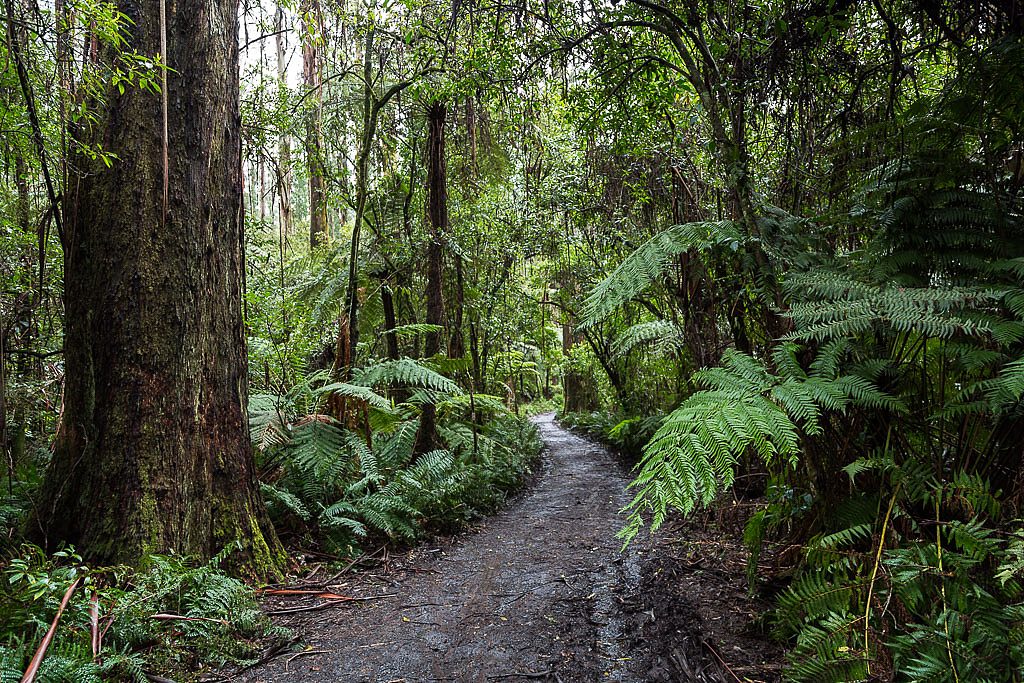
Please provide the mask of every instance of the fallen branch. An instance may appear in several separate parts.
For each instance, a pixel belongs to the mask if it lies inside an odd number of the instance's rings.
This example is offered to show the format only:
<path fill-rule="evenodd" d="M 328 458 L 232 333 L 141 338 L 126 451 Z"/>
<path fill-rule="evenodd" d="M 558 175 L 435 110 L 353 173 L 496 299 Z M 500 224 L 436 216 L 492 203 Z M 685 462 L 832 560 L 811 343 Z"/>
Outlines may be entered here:
<path fill-rule="evenodd" d="M 300 640 L 299 636 L 294 636 L 290 640 L 282 642 L 272 646 L 266 650 L 264 656 L 257 661 L 239 670 L 228 676 L 223 676 L 216 680 L 226 681 L 230 681 L 253 669 L 257 668 L 265 664 L 289 651 L 289 648 Z"/>
<path fill-rule="evenodd" d="M 93 589 L 90 600 L 90 619 L 91 641 L 91 648 L 93 657 L 93 661 L 97 661 L 101 647 L 101 635 L 99 629 L 99 608 L 97 592 Z"/>
<path fill-rule="evenodd" d="M 743 683 L 741 680 L 736 674 L 728 665 L 711 645 L 706 640 L 702 638 L 701 641 L 712 653 L 715 657 L 735 680 L 739 683 Z"/>
<path fill-rule="evenodd" d="M 264 589 L 263 594 L 280 595 L 311 595 L 324 598 L 333 599 L 347 599 L 346 596 L 342 596 L 331 592 L 324 592 L 320 590 L 292 589 Z"/>
<path fill-rule="evenodd" d="M 45 656 L 46 651 L 55 633 L 59 620 L 63 613 L 74 591 L 81 579 L 77 578 L 67 589 L 51 624 L 32 659 L 21 680 L 21 683 L 32 683 Z"/>
<path fill-rule="evenodd" d="M 324 609 L 339 604 L 349 602 L 362 602 L 394 597 L 399 594 L 396 593 L 363 597 L 348 597 L 340 596 L 336 599 L 332 599 L 320 604 L 306 607 L 290 608 L 265 612 L 269 616 L 276 616 Z"/>
<path fill-rule="evenodd" d="M 202 617 L 189 617 L 171 614 L 160 613 L 152 615 L 148 618 L 154 619 L 163 620 L 200 621 L 218 623 L 230 628 L 230 624 L 226 620 Z"/>
<path fill-rule="evenodd" d="M 292 656 L 285 660 L 285 671 L 288 672 L 289 665 L 292 661 L 299 657 L 310 655 L 333 653 L 338 651 L 336 650 L 318 650 L 309 649 L 293 654 Z"/>
<path fill-rule="evenodd" d="M 308 580 L 317 572 L 314 572 L 307 576 L 307 580 L 292 585 L 292 590 L 305 589 L 312 589 L 320 586 L 319 590 L 323 590 L 359 563 L 368 561 L 372 559 L 386 548 L 382 547 L 370 555 L 362 554 L 348 562 L 342 569 L 330 577 L 322 581 L 314 583 Z M 270 592 L 277 589 L 264 589 L 263 592 Z M 305 550 L 302 552 L 314 553 L 314 551 Z M 342 559 L 335 556 L 329 556 L 333 558 Z M 274 584 L 279 586 L 284 584 Z"/>
<path fill-rule="evenodd" d="M 515 677 L 530 678 L 541 678 L 555 674 L 554 670 L 545 670 L 547 671 L 535 672 L 517 672 L 498 674 L 488 675 L 486 678 L 490 680 L 495 679 Z"/>

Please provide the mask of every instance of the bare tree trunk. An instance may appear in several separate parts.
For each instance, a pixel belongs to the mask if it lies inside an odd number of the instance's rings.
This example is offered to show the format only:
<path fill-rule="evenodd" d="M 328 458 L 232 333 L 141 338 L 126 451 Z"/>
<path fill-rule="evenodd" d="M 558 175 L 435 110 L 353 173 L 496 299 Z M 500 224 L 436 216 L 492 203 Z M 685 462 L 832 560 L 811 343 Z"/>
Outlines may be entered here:
<path fill-rule="evenodd" d="M 111 167 L 80 154 L 77 161 L 84 170 L 69 201 L 65 235 L 66 380 L 64 422 L 28 534 L 54 548 L 60 541 L 74 544 L 90 561 L 105 563 L 134 562 L 150 552 L 174 552 L 206 559 L 228 545 L 236 546 L 230 560 L 242 572 L 259 577 L 277 576 L 285 558 L 263 504 L 255 478 L 247 417 L 247 352 L 241 305 L 244 259 L 240 206 L 242 189 L 236 3 L 232 0 L 205 0 L 163 7 L 159 0 L 119 0 L 117 9 L 131 18 L 129 44 L 144 56 L 163 51 L 169 68 L 165 99 L 132 87 L 120 95 L 113 87 L 92 103 L 96 122 L 76 134 L 117 156 Z M 99 57 L 113 66 L 119 57 L 107 46 Z"/>
<path fill-rule="evenodd" d="M 368 190 L 368 172 L 369 158 L 374 134 L 375 120 L 373 113 L 374 102 L 371 82 L 372 54 L 374 32 L 371 28 L 367 33 L 363 57 L 364 83 L 362 121 L 362 134 L 356 162 L 356 208 L 350 244 L 349 276 L 346 294 L 345 308 L 347 312 L 349 355 L 351 361 L 355 362 L 359 334 L 358 313 L 358 257 L 361 227 L 364 220 Z"/>
<path fill-rule="evenodd" d="M 278 160 L 277 177 L 279 208 L 279 226 L 280 238 L 282 245 L 287 241 L 291 225 L 291 165 L 290 140 L 287 132 L 281 131 L 278 143 Z M 287 84 L 285 52 L 285 19 L 283 6 L 277 5 L 275 20 L 277 64 L 279 88 L 285 88 Z"/>
<path fill-rule="evenodd" d="M 309 110 L 306 116 L 306 150 L 309 181 L 310 245 L 314 249 L 326 243 L 328 227 L 327 204 L 325 191 L 322 131 L 321 133 L 322 78 L 320 52 L 322 33 L 319 23 L 320 7 L 318 0 L 303 0 L 300 7 L 303 23 L 303 73 L 306 90 L 316 92 L 308 104 Z"/>
<path fill-rule="evenodd" d="M 443 260 L 442 237 L 448 226 L 448 218 L 444 132 L 446 109 L 443 103 L 434 102 L 428 110 L 429 123 L 426 154 L 427 170 L 427 185 L 426 210 L 427 222 L 430 229 L 430 240 L 427 250 L 426 324 L 441 326 L 446 325 L 442 284 Z M 428 403 L 423 406 L 416 450 L 423 453 L 434 449 L 436 441 L 436 410 L 434 405 Z M 425 356 L 437 355 L 441 350 L 442 331 L 438 330 L 426 333 Z"/>
<path fill-rule="evenodd" d="M 0 455 L 4 460 L 7 467 L 8 481 L 8 493 L 13 495 L 13 484 L 15 468 L 15 461 L 8 445 L 7 422 L 7 406 L 6 351 L 5 347 L 6 331 L 4 327 L 3 311 L 0 309 Z"/>

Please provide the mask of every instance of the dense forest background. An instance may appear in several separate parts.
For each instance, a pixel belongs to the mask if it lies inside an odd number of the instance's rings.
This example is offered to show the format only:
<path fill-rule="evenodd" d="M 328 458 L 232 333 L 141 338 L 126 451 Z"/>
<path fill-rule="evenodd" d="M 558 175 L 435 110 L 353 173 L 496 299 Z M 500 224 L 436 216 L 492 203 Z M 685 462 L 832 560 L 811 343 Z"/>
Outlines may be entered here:
<path fill-rule="evenodd" d="M 904 0 L 521 2 L 187 2 L 172 8 L 155 1 L 5 0 L 0 66 L 0 441 L 5 467 L 0 513 L 5 573 L 3 666 L 21 672 L 67 588 L 86 578 L 104 589 L 179 600 L 220 585 L 227 614 L 246 589 L 217 568 L 252 578 L 276 578 L 298 544 L 349 557 L 380 537 L 410 541 L 491 511 L 525 473 L 540 444 L 523 416 L 545 409 L 640 458 L 622 538 L 735 491 L 758 501 L 746 530 L 753 591 L 761 552 L 775 554 L 777 607 L 764 622 L 793 648 L 786 674 L 794 680 L 1021 680 L 1024 644 L 1024 512 L 1024 218 L 1024 9 L 1015 1 Z M 157 624 L 115 639 L 104 672 L 142 671 L 127 645 Z M 125 584 L 93 567 L 141 562 L 160 587 Z M 195 623 L 195 641 L 211 638 L 217 624 Z"/>

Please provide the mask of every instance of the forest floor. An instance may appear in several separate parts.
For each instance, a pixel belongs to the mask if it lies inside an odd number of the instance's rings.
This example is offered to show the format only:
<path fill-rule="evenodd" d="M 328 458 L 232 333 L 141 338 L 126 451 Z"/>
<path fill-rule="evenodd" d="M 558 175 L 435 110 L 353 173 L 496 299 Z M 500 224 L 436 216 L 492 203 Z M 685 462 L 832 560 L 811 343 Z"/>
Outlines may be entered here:
<path fill-rule="evenodd" d="M 564 683 L 598 681 L 777 681 L 781 648 L 745 631 L 753 615 L 765 605 L 747 599 L 742 553 L 736 544 L 706 528 L 676 526 L 667 533 L 638 537 L 623 553 L 615 534 L 624 524 L 618 512 L 627 501 L 628 469 L 605 448 L 559 428 L 551 413 L 535 417 L 546 445 L 541 470 L 528 487 L 497 514 L 459 536 L 395 555 L 371 570 L 346 576 L 325 587 L 335 593 L 371 600 L 338 602 L 326 607 L 277 616 L 274 621 L 292 629 L 306 649 L 282 655 L 235 678 L 246 683 L 353 681 L 389 682 L 542 680 Z M 320 606 L 325 598 L 274 596 L 265 605 L 271 612 Z"/>

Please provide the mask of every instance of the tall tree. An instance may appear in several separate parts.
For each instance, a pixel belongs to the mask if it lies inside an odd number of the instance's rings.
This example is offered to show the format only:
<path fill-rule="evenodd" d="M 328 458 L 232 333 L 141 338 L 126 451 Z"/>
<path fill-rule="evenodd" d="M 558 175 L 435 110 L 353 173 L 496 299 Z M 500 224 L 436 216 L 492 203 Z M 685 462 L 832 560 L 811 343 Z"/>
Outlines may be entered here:
<path fill-rule="evenodd" d="M 327 198 L 325 191 L 322 132 L 321 128 L 322 88 L 321 50 L 322 34 L 320 23 L 320 6 L 318 0 L 303 0 L 301 7 L 303 26 L 303 72 L 305 89 L 312 95 L 307 103 L 308 111 L 306 117 L 306 150 L 309 180 L 310 244 L 314 249 L 326 242 L 328 229 Z"/>
<path fill-rule="evenodd" d="M 448 199 L 446 170 L 444 129 L 446 117 L 446 108 L 443 102 L 433 102 L 428 109 L 428 132 L 426 154 L 427 169 L 426 206 L 427 223 L 430 231 L 430 239 L 427 249 L 426 324 L 445 326 L 445 315 L 442 285 L 443 259 L 442 237 L 448 226 Z M 436 425 L 436 408 L 431 402 L 423 405 L 417 445 L 418 452 L 427 452 L 434 449 Z M 427 332 L 425 343 L 425 355 L 429 357 L 441 352 L 441 330 Z"/>
<path fill-rule="evenodd" d="M 277 177 L 279 208 L 279 236 L 282 246 L 287 239 L 291 224 L 291 169 L 290 136 L 283 126 L 279 135 L 278 144 Z M 283 89 L 287 87 L 287 71 L 285 55 L 285 42 L 287 34 L 285 27 L 285 13 L 282 5 L 278 3 L 275 13 L 275 39 L 278 88 Z"/>
<path fill-rule="evenodd" d="M 236 545 L 233 561 L 239 569 L 261 576 L 275 575 L 284 557 L 256 486 L 247 421 L 247 353 L 241 306 L 244 261 L 240 209 L 242 189 L 236 4 L 231 0 L 196 0 L 164 6 L 160 0 L 119 0 L 118 9 L 128 17 L 127 50 L 160 57 L 167 66 L 161 95 L 144 89 L 108 87 L 104 101 L 94 101 L 95 123 L 73 131 L 86 145 L 99 145 L 117 157 L 110 166 L 81 154 L 75 160 L 82 172 L 67 203 L 65 240 L 66 378 L 63 423 L 29 531 L 53 547 L 60 542 L 74 543 L 87 559 L 98 562 L 131 562 L 148 552 L 171 551 L 207 558 L 230 543 Z M 116 67 L 120 58 L 115 46 L 105 45 L 99 58 Z"/>

